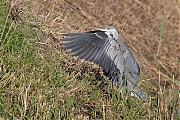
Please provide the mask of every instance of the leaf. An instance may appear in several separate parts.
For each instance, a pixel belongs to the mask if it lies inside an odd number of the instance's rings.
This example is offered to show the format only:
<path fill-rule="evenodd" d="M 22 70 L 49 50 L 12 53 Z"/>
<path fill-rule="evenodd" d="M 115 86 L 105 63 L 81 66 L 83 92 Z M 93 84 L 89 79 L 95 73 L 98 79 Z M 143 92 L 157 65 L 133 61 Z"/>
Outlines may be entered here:
<path fill-rule="evenodd" d="M 75 100 L 71 97 L 66 97 L 66 106 L 68 109 L 73 105 L 74 101 Z"/>

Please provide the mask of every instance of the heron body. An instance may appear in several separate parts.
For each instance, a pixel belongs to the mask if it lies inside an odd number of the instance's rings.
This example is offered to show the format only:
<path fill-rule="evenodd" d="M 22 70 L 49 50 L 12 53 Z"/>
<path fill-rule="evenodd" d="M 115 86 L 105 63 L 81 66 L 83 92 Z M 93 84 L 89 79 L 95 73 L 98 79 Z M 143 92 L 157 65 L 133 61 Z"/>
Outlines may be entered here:
<path fill-rule="evenodd" d="M 99 27 L 98 26 L 99 30 L 89 31 L 90 32 L 75 33 L 71 33 L 63 34 L 63 35 L 68 37 L 62 39 L 63 43 L 63 47 L 66 49 L 68 53 L 72 53 L 75 56 L 79 56 L 79 58 L 92 62 L 99 65 L 103 70 L 105 75 L 109 77 L 115 86 L 117 87 L 121 86 L 122 89 L 129 93 L 130 91 L 132 96 L 135 96 L 143 99 L 144 101 L 147 97 L 147 95 L 142 91 L 135 86 L 138 82 L 138 77 L 140 73 L 140 69 L 132 53 L 126 45 L 122 40 L 121 36 L 118 32 L 116 28 L 113 26 L 106 26 L 104 27 Z"/>

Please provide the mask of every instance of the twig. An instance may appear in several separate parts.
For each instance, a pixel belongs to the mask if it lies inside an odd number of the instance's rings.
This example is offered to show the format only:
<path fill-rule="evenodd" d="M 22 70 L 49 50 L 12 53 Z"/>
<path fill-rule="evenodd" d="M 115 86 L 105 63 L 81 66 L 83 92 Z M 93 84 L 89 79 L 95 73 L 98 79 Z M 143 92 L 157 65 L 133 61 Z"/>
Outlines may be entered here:
<path fill-rule="evenodd" d="M 92 23 L 96 26 L 100 25 L 99 24 L 96 20 L 96 18 L 91 15 L 87 12 L 81 8 L 81 7 L 74 3 L 70 3 L 65 0 L 63 0 L 63 2 L 75 10 L 76 10 L 80 13 L 85 17 L 89 20 L 88 21 Z"/>

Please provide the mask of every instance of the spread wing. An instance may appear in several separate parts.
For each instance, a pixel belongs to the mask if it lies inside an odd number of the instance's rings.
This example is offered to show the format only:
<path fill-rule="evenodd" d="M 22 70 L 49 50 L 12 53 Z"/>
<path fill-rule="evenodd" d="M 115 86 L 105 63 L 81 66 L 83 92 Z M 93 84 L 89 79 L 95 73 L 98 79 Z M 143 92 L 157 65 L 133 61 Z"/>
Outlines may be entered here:
<path fill-rule="evenodd" d="M 110 77 L 113 82 L 117 87 L 122 84 L 122 80 L 124 72 L 124 67 L 125 62 L 124 61 L 124 57 L 119 45 L 116 40 L 109 35 L 107 35 L 104 31 L 96 30 L 98 31 L 93 31 L 81 33 L 73 33 L 63 34 L 64 36 L 68 36 L 67 37 L 62 39 L 63 43 L 63 47 L 66 49 L 68 49 L 67 51 L 68 53 L 72 53 L 75 56 L 80 56 L 78 57 L 87 61 L 93 62 L 97 64 L 101 67 L 102 67 L 105 73 L 108 77 Z"/>

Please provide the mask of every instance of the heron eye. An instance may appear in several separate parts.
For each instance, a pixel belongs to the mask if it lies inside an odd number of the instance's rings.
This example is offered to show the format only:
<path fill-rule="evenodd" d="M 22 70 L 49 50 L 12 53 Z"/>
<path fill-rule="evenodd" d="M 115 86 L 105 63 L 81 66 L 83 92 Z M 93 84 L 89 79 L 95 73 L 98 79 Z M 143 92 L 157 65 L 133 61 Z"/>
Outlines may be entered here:
<path fill-rule="evenodd" d="M 113 37 L 113 35 L 114 34 L 110 33 L 110 36 Z"/>

